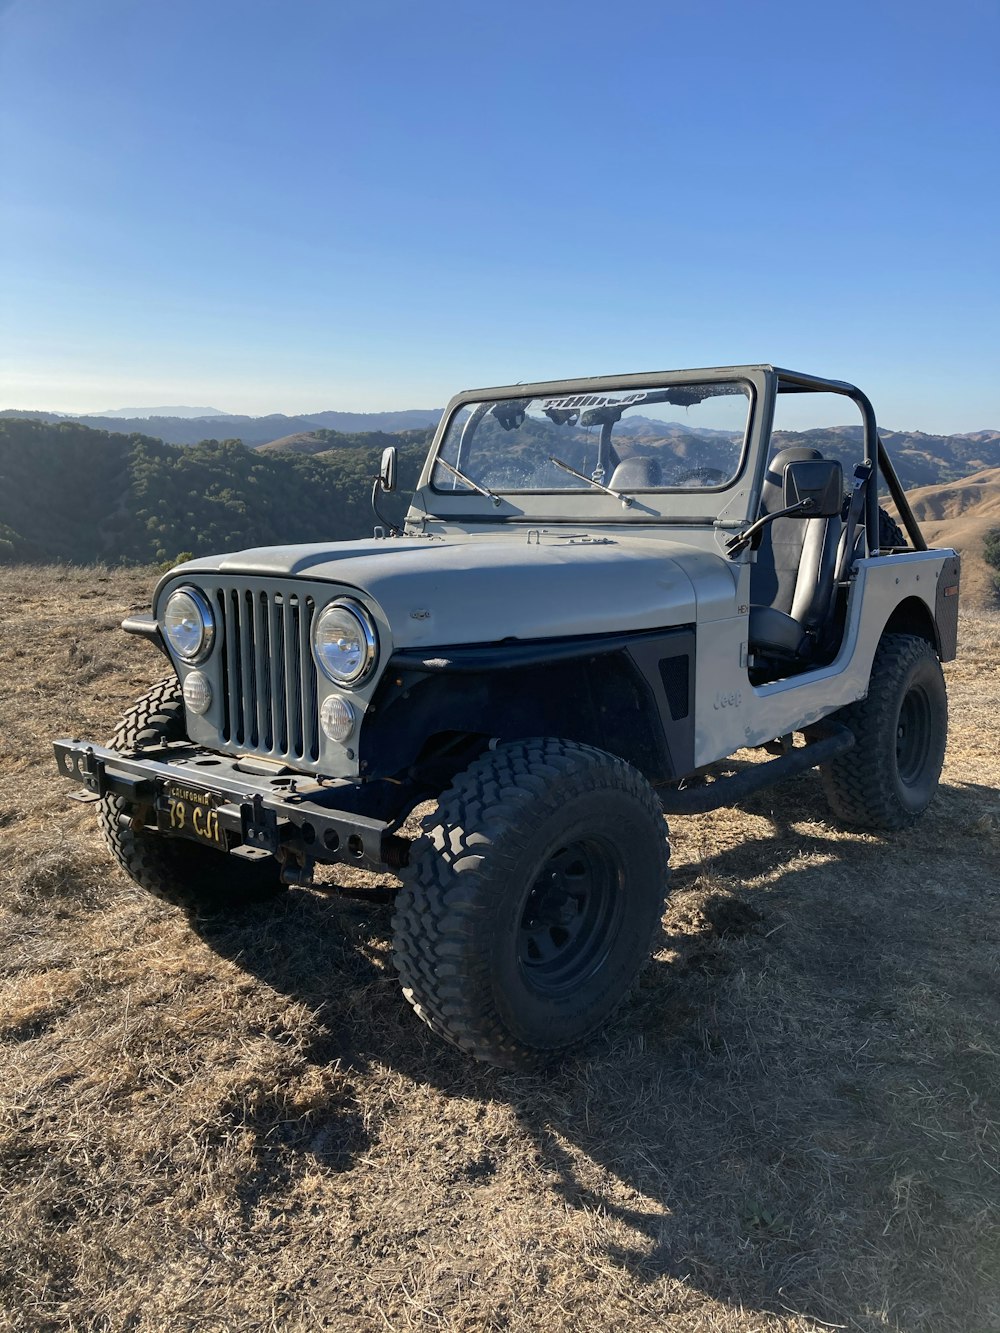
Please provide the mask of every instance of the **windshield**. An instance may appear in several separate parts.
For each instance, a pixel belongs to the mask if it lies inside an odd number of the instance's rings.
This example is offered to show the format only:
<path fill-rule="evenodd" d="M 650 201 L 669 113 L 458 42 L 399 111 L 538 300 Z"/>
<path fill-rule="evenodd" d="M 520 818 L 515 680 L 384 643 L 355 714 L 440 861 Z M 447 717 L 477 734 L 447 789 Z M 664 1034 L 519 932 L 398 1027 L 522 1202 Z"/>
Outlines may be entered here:
<path fill-rule="evenodd" d="M 567 491 L 607 488 L 617 492 L 722 488 L 739 473 L 749 416 L 749 387 L 741 382 L 725 381 L 520 398 L 465 404 L 451 419 L 437 457 L 434 469 L 430 480 L 437 491 L 467 493 L 478 489 L 497 493 Z"/>

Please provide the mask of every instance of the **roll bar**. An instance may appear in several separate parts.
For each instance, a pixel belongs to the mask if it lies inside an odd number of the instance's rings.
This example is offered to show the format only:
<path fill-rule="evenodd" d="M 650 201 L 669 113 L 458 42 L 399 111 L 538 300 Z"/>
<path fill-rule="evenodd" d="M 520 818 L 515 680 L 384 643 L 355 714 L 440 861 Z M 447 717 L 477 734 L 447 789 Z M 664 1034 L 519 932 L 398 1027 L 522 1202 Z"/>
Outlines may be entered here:
<path fill-rule="evenodd" d="M 847 382 L 830 380 L 776 368 L 776 392 L 836 392 L 851 398 L 860 409 L 863 421 L 865 460 L 874 469 L 868 483 L 865 518 L 867 549 L 872 553 L 878 550 L 878 475 L 884 476 L 891 497 L 902 520 L 907 534 L 915 550 L 928 550 L 927 545 L 889 456 L 879 436 L 873 407 L 866 395 L 855 386 Z"/>

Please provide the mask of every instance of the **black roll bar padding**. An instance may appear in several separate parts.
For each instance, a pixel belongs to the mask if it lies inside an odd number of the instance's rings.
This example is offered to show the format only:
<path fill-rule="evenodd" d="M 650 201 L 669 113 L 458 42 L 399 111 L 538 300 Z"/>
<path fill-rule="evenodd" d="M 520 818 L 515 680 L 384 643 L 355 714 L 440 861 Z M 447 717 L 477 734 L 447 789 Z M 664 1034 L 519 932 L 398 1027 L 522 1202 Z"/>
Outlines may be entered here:
<path fill-rule="evenodd" d="M 915 550 L 928 550 L 927 544 L 888 454 L 879 436 L 877 436 L 878 459 L 879 467 L 885 477 L 892 500 L 902 520 L 908 536 Z"/>

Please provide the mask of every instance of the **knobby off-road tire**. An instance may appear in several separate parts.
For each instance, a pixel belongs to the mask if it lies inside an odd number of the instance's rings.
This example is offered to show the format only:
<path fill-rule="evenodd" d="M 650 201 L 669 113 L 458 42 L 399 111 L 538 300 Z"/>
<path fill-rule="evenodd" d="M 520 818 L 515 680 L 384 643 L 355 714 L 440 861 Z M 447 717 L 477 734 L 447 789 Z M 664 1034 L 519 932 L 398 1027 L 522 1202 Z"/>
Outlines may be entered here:
<path fill-rule="evenodd" d="M 901 526 L 881 505 L 878 510 L 878 541 L 880 550 L 887 551 L 895 547 L 904 548 L 908 547 L 908 539 Z"/>
<path fill-rule="evenodd" d="M 835 715 L 836 720 L 848 726 L 856 736 L 854 748 L 821 767 L 823 785 L 832 812 L 846 823 L 869 829 L 898 830 L 913 822 L 928 805 L 937 787 L 944 756 L 947 734 L 947 697 L 941 666 L 933 647 L 921 637 L 904 634 L 885 634 L 874 657 L 868 695 Z"/>
<path fill-rule="evenodd" d="M 279 868 L 274 861 L 241 864 L 224 853 L 132 825 L 133 810 L 128 802 L 114 795 L 104 795 L 99 802 L 99 822 L 112 854 L 126 873 L 138 885 L 160 899 L 192 911 L 217 911 L 266 900 L 282 891 Z M 178 680 L 171 678 L 156 684 L 124 715 L 108 745 L 119 750 L 139 750 L 186 738 L 183 698 Z"/>
<path fill-rule="evenodd" d="M 619 758 L 589 747 L 556 739 L 534 739 L 505 744 L 483 754 L 441 796 L 436 810 L 424 819 L 396 902 L 393 923 L 396 966 L 408 1001 L 433 1031 L 480 1060 L 506 1067 L 534 1068 L 590 1035 L 618 1007 L 648 957 L 661 920 L 669 871 L 667 832 L 660 802 L 642 775 Z"/>

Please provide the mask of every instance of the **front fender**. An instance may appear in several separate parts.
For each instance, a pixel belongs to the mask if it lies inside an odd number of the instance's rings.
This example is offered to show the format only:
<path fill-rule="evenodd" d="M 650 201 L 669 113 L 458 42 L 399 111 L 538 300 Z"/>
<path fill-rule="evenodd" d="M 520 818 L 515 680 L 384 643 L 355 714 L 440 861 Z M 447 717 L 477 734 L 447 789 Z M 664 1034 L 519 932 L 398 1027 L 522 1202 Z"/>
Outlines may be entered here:
<path fill-rule="evenodd" d="M 504 742 L 534 736 L 551 736 L 583 743 L 619 755 L 656 782 L 677 778 L 692 769 L 695 677 L 695 637 L 692 625 L 640 634 L 576 640 L 505 644 L 444 650 L 440 653 L 396 652 L 367 713 L 359 739 L 360 767 L 364 777 L 412 778 L 465 736 Z"/>

